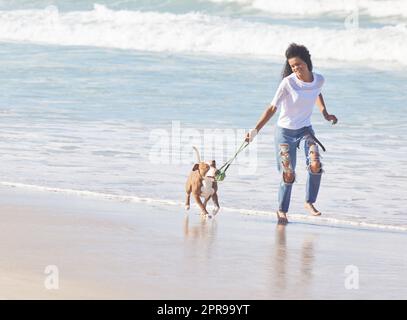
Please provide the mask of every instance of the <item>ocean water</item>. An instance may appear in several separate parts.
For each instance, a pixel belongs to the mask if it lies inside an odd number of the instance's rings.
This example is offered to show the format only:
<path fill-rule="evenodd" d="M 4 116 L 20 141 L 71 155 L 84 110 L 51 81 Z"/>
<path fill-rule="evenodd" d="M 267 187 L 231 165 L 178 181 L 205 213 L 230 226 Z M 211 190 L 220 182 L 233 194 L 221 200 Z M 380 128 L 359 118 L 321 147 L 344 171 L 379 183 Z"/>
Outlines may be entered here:
<path fill-rule="evenodd" d="M 290 212 L 291 220 L 319 224 L 367 227 L 407 232 L 407 94 L 407 3 L 401 0 L 327 1 L 196 0 L 158 1 L 45 1 L 0 1 L 0 185 L 107 198 L 116 201 L 143 201 L 155 205 L 183 207 L 185 180 L 195 160 L 191 145 L 197 145 L 204 159 L 215 159 L 219 166 L 229 159 L 243 140 L 244 132 L 254 126 L 266 106 L 270 102 L 279 83 L 286 48 L 290 42 L 304 43 L 310 50 L 316 72 L 322 73 L 326 80 L 323 92 L 328 110 L 340 119 L 335 127 L 323 120 L 316 107 L 313 117 L 314 130 L 327 149 L 322 158 L 325 171 L 317 204 L 324 216 L 317 218 L 308 217 L 303 208 L 306 177 L 303 150 L 299 151 L 297 163 L 297 181 L 294 187 Z M 239 155 L 220 185 L 219 196 L 222 209 L 240 214 L 274 215 L 277 205 L 277 190 L 280 179 L 276 169 L 273 132 L 278 117 L 274 117 L 245 152 Z"/>

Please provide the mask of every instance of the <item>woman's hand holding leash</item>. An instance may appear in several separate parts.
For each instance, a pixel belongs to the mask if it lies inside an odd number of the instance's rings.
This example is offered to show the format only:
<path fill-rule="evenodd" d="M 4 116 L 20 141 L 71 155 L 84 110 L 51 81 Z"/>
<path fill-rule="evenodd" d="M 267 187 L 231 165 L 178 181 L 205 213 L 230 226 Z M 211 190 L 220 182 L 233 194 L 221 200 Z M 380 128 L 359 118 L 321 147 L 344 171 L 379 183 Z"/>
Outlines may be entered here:
<path fill-rule="evenodd" d="M 245 142 L 250 143 L 251 143 L 257 134 L 276 112 L 277 111 L 277 107 L 273 105 L 270 104 L 266 109 L 260 118 L 256 125 L 254 129 L 252 129 L 247 133 L 245 138 Z"/>
<path fill-rule="evenodd" d="M 258 132 L 256 129 L 252 129 L 246 134 L 245 141 L 245 142 L 250 143 L 251 143 L 256 136 Z"/>

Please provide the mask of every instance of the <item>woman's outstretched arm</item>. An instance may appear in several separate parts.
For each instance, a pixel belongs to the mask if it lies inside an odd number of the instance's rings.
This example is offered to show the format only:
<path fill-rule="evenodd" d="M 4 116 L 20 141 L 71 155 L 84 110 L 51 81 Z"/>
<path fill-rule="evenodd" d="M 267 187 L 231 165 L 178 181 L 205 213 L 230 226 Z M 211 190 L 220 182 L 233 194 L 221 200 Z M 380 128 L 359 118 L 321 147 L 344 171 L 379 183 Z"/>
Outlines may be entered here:
<path fill-rule="evenodd" d="M 277 107 L 273 105 L 269 105 L 264 112 L 258 121 L 254 129 L 253 129 L 248 133 L 247 133 L 245 141 L 247 142 L 251 142 L 257 134 L 262 128 L 271 118 L 275 113 L 277 111 Z"/>
<path fill-rule="evenodd" d="M 334 115 L 328 113 L 326 107 L 323 97 L 322 93 L 321 92 L 317 98 L 316 103 L 325 119 L 328 121 L 332 121 L 332 124 L 336 124 L 338 121 L 337 117 Z"/>

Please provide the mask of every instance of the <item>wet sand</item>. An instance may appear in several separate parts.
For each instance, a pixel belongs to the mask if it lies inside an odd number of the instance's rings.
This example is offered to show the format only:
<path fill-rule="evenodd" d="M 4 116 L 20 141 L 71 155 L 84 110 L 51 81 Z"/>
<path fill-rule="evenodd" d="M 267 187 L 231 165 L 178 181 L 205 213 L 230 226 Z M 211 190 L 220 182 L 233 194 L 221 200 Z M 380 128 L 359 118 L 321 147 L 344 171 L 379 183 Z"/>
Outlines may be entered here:
<path fill-rule="evenodd" d="M 0 299 L 407 299 L 407 255 L 405 248 L 407 237 L 406 233 L 311 225 L 306 223 L 291 223 L 286 226 L 277 226 L 274 218 L 259 216 L 246 216 L 230 212 L 220 212 L 215 219 L 201 219 L 195 206 L 187 216 L 181 207 L 120 202 L 53 193 L 32 191 L 16 188 L 0 187 L 1 200 L 0 247 Z M 59 289 L 46 289 L 44 284 L 50 275 L 44 273 L 46 266 L 56 266 L 58 271 Z"/>

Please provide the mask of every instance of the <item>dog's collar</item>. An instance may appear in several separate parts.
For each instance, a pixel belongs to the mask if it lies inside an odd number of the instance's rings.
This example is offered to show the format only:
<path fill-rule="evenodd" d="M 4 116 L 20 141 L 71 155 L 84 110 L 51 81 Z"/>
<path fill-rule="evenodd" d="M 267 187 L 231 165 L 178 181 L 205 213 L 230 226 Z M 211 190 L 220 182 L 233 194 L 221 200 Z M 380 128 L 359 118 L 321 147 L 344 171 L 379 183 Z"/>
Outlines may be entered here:
<path fill-rule="evenodd" d="M 202 180 L 205 180 L 206 178 L 215 180 L 215 177 L 213 176 L 203 176 L 199 173 L 201 172 L 198 172 L 199 175 Z"/>

